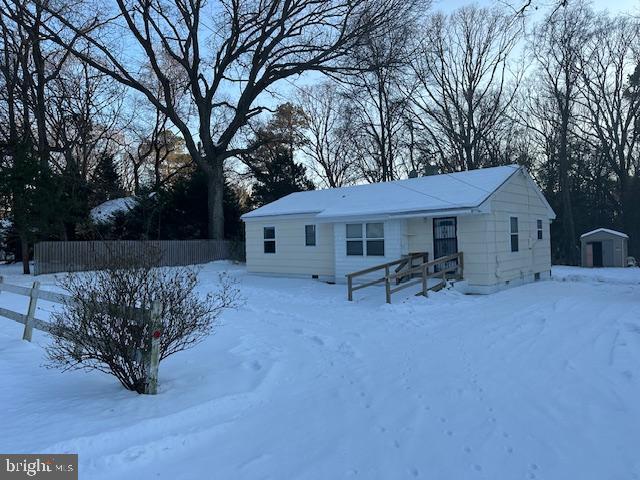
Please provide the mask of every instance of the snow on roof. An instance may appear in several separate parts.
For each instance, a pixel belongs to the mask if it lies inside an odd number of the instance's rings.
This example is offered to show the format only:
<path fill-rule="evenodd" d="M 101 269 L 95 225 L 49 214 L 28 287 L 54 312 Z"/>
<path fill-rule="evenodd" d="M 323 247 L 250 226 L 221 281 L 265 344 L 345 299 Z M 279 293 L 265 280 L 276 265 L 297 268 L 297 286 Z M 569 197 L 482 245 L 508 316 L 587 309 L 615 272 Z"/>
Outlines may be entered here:
<path fill-rule="evenodd" d="M 582 234 L 580 238 L 583 238 L 591 235 L 597 233 L 607 233 L 625 238 L 630 238 L 625 234 L 621 232 L 609 229 L 603 228 L 599 228 Z"/>
<path fill-rule="evenodd" d="M 109 200 L 93 208 L 90 213 L 92 220 L 96 222 L 108 222 L 115 213 L 121 212 L 125 212 L 132 209 L 137 202 L 137 198 L 132 196 L 130 197 L 125 197 Z"/>
<path fill-rule="evenodd" d="M 473 208 L 479 206 L 511 176 L 521 168 L 517 164 L 455 173 L 429 176 L 396 181 L 293 193 L 276 201 L 259 208 L 242 216 L 243 219 L 268 216 L 303 214 L 314 214 L 319 218 L 328 218 L 374 215 L 396 215 L 418 212 Z"/>

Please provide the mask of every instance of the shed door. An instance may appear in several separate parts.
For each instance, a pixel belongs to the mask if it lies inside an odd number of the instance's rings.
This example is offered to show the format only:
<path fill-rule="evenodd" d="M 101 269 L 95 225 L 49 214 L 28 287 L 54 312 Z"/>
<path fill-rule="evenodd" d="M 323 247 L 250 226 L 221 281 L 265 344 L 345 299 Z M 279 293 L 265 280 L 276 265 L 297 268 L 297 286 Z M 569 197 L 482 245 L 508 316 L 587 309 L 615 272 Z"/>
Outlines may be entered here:
<path fill-rule="evenodd" d="M 585 266 L 588 267 L 593 267 L 593 244 L 591 243 L 587 243 L 586 246 L 586 262 Z"/>
<path fill-rule="evenodd" d="M 591 242 L 588 244 L 592 246 L 593 263 L 593 267 L 603 267 L 603 261 L 602 242 Z"/>
<path fill-rule="evenodd" d="M 447 217 L 443 218 L 433 218 L 433 225 L 434 253 L 434 260 L 438 258 L 451 255 L 457 253 L 458 248 L 457 241 L 457 221 L 456 217 Z M 457 259 L 446 264 L 446 269 L 457 265 Z M 438 271 L 439 267 L 436 267 L 436 271 Z"/>

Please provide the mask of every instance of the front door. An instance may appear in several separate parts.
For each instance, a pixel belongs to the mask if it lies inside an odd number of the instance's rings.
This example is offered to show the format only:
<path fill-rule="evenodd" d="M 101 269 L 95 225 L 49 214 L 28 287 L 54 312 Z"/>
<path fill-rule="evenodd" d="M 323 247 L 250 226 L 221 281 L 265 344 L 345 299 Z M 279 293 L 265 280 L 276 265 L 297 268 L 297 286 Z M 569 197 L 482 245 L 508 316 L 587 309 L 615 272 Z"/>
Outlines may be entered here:
<path fill-rule="evenodd" d="M 458 249 L 457 240 L 457 221 L 456 217 L 446 217 L 442 218 L 433 218 L 434 260 L 439 258 L 457 253 Z M 445 268 L 449 268 L 457 265 L 457 260 L 454 260 L 445 264 Z M 440 270 L 443 267 L 436 267 L 436 271 Z"/>
<path fill-rule="evenodd" d="M 603 267 L 603 259 L 602 242 L 591 242 L 592 249 L 593 267 Z"/>

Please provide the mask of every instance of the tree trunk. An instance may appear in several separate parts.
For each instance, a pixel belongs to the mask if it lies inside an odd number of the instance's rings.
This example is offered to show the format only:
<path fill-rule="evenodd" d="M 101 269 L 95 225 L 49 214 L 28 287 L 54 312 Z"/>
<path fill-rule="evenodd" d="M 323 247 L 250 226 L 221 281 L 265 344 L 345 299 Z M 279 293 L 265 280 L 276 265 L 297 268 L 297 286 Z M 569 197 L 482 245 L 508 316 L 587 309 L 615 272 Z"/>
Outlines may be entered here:
<path fill-rule="evenodd" d="M 224 214 L 223 203 L 224 181 L 223 162 L 215 160 L 214 167 L 205 171 L 207 178 L 208 208 L 208 239 L 224 239 Z"/>
<path fill-rule="evenodd" d="M 22 234 L 20 235 L 21 249 L 21 254 L 23 269 L 23 274 L 28 275 L 30 274 L 29 255 L 29 244 L 26 235 Z"/>
<path fill-rule="evenodd" d="M 563 114 L 561 127 L 558 157 L 559 167 L 559 180 L 561 193 L 562 211 L 563 237 L 563 254 L 565 261 L 571 265 L 575 265 L 577 260 L 576 247 L 575 223 L 573 214 L 568 172 L 570 163 L 568 147 L 569 114 L 567 108 Z"/>

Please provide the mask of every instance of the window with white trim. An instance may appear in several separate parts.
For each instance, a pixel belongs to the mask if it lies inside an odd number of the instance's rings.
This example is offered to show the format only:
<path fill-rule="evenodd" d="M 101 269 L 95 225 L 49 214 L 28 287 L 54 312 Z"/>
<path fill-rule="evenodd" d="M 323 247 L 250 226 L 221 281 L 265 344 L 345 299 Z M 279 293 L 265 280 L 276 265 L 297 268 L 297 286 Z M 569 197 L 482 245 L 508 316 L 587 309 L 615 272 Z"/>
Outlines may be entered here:
<path fill-rule="evenodd" d="M 275 227 L 263 227 L 264 253 L 267 254 L 276 254 Z"/>
<path fill-rule="evenodd" d="M 305 225 L 305 246 L 316 246 L 316 225 Z"/>
<path fill-rule="evenodd" d="M 366 244 L 367 256 L 384 256 L 384 223 L 366 223 L 366 234 L 367 240 Z"/>
<path fill-rule="evenodd" d="M 539 240 L 543 239 L 543 224 L 541 219 L 538 219 L 537 222 L 537 239 Z"/>
<path fill-rule="evenodd" d="M 361 256 L 365 255 L 365 246 L 367 256 L 384 256 L 384 223 L 368 223 L 364 224 L 346 224 L 346 254 L 349 256 Z"/>
<path fill-rule="evenodd" d="M 519 252 L 519 246 L 518 223 L 518 217 L 510 217 L 510 240 L 511 252 Z"/>
<path fill-rule="evenodd" d="M 346 254 L 349 256 L 363 256 L 363 233 L 362 224 L 346 224 Z"/>

